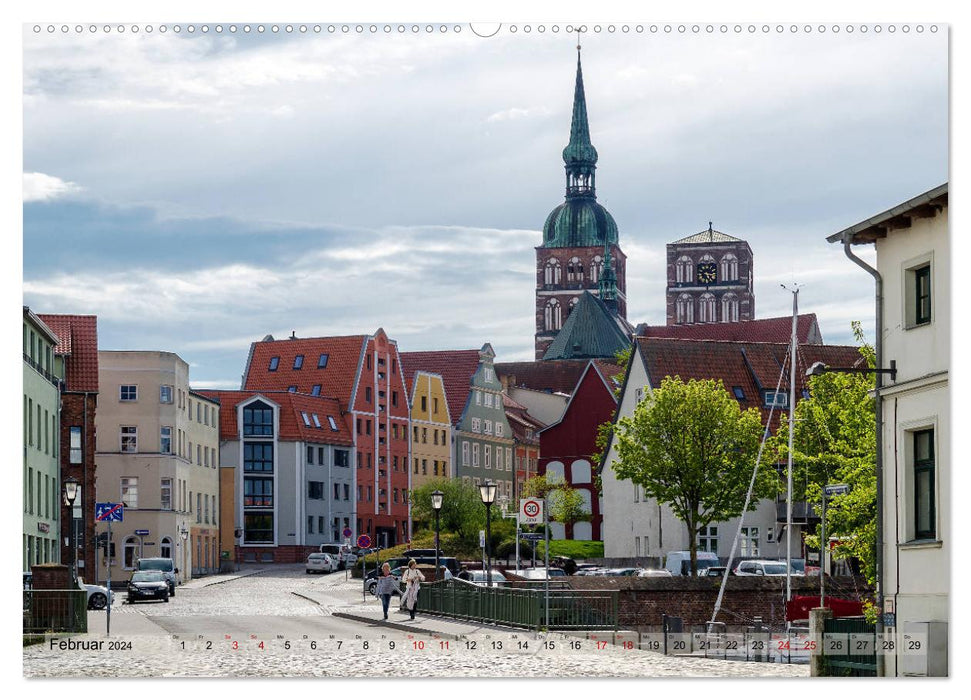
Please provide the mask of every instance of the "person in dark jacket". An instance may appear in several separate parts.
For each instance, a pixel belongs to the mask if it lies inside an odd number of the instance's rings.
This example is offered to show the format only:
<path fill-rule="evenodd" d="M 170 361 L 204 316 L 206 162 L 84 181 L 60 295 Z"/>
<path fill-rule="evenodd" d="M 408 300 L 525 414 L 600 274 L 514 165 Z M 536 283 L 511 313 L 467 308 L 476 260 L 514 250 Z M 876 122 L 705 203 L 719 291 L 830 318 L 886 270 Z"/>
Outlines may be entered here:
<path fill-rule="evenodd" d="M 376 593 L 380 598 L 382 603 L 384 620 L 387 620 L 391 596 L 396 591 L 400 594 L 401 592 L 396 579 L 391 573 L 391 569 L 389 564 L 385 562 L 382 567 L 382 574 L 377 583 Z"/>

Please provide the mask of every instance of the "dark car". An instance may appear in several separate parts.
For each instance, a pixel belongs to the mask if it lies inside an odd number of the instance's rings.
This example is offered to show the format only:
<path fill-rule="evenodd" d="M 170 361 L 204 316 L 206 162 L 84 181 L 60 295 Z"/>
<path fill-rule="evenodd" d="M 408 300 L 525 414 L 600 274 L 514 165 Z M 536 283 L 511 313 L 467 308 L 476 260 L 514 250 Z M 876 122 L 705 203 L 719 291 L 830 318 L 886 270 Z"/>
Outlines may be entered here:
<path fill-rule="evenodd" d="M 169 597 L 169 585 L 161 571 L 136 571 L 128 582 L 127 591 L 127 599 L 129 603 L 145 600 L 161 600 L 168 603 Z"/>

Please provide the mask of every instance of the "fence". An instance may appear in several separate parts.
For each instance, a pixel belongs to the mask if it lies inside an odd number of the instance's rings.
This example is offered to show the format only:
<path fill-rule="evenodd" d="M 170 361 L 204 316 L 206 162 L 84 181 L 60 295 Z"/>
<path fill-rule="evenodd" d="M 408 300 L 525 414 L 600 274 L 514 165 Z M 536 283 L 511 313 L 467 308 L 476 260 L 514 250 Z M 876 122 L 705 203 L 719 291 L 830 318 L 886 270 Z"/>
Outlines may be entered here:
<path fill-rule="evenodd" d="M 23 634 L 42 634 L 48 632 L 69 632 L 82 633 L 87 632 L 87 592 L 83 590 L 24 590 L 23 595 Z"/>
<path fill-rule="evenodd" d="M 860 618 L 836 618 L 824 620 L 823 630 L 825 646 L 821 676 L 876 676 L 876 656 L 877 650 L 875 625 Z"/>
<path fill-rule="evenodd" d="M 546 619 L 546 590 L 538 588 L 487 587 L 452 578 L 422 586 L 419 592 L 419 606 L 423 611 L 461 619 L 495 623 L 538 630 L 543 627 L 553 630 L 618 629 L 618 591 L 578 591 L 558 588 L 549 590 L 549 620 Z"/>

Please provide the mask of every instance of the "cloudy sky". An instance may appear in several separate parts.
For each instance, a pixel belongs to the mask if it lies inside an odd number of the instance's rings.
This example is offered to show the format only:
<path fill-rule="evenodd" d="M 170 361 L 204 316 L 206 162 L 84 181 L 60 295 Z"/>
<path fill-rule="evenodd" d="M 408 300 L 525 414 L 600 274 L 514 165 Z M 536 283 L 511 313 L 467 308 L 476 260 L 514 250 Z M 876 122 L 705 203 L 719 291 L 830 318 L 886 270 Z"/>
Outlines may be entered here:
<path fill-rule="evenodd" d="M 364 333 L 383 327 L 406 350 L 472 348 L 491 341 L 501 360 L 532 359 L 535 248 L 547 213 L 564 199 L 562 149 L 568 142 L 577 44 L 563 24 L 503 26 L 493 38 L 481 38 L 467 25 L 378 30 L 287 31 L 224 30 L 162 32 L 153 31 L 39 32 L 25 26 L 23 62 L 23 301 L 36 311 L 97 314 L 101 348 L 173 350 L 189 362 L 194 386 L 237 387 L 250 343 L 269 333 L 277 337 Z M 872 280 L 824 238 L 948 180 L 948 27 L 911 23 L 907 31 L 829 23 L 825 32 L 769 28 L 681 32 L 617 23 L 583 36 L 583 66 L 592 141 L 598 150 L 597 194 L 616 219 L 628 261 L 629 318 L 635 322 L 664 323 L 664 244 L 709 226 L 749 241 L 755 256 L 757 316 L 789 314 L 792 296 L 779 285 L 799 284 L 801 310 L 816 312 L 827 342 L 850 342 L 850 321 L 860 318 L 873 337 Z"/>

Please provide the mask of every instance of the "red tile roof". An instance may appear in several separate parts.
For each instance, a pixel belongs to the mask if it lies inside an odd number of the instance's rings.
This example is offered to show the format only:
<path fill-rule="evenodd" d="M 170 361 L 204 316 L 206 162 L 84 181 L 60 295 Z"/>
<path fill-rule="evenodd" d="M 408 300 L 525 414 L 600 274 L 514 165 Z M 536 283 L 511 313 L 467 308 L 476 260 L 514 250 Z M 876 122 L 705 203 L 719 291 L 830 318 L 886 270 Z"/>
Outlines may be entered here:
<path fill-rule="evenodd" d="M 685 325 L 667 325 L 649 326 L 643 323 L 636 328 L 636 335 L 642 337 L 757 342 L 787 343 L 791 336 L 792 316 L 778 317 L 729 323 L 701 323 Z M 815 313 L 799 314 L 797 322 L 797 339 L 800 344 L 822 344 L 822 339 Z"/>
<path fill-rule="evenodd" d="M 363 352 L 368 336 L 357 335 L 261 341 L 253 343 L 243 380 L 243 389 L 250 391 L 285 391 L 293 385 L 299 393 L 311 395 L 313 386 L 320 384 L 320 395 L 338 398 L 343 406 L 349 406 Z M 296 355 L 304 355 L 302 368 L 298 370 L 292 369 Z M 316 368 L 321 354 L 328 354 L 327 366 L 322 369 Z M 271 357 L 279 357 L 279 363 L 276 371 L 269 371 Z"/>
<path fill-rule="evenodd" d="M 220 402 L 220 440 L 239 440 L 236 408 L 240 403 L 256 396 L 261 396 L 280 406 L 280 427 L 278 439 L 286 441 L 301 441 L 349 446 L 353 444 L 353 436 L 345 417 L 341 415 L 340 405 L 336 398 L 316 397 L 284 391 L 265 391 L 261 392 L 247 391 L 195 390 L 195 392 Z M 328 416 L 333 417 L 338 428 L 337 433 L 330 428 Z M 306 413 L 311 422 L 309 428 L 304 422 L 301 413 Z M 318 416 L 321 425 L 318 429 L 313 422 L 314 413 Z"/>
<path fill-rule="evenodd" d="M 54 331 L 60 341 L 55 350 L 55 354 L 66 355 L 66 385 L 68 391 L 85 392 L 98 392 L 98 357 L 97 316 L 90 315 L 37 314 L 40 319 Z"/>
<path fill-rule="evenodd" d="M 685 382 L 691 379 L 721 379 L 729 392 L 740 386 L 744 396 L 739 402 L 742 408 L 757 407 L 763 413 L 763 420 L 768 419 L 769 409 L 764 407 L 762 391 L 780 391 L 789 393 L 789 371 L 786 362 L 788 345 L 781 343 L 753 343 L 653 338 L 636 338 L 652 387 L 658 387 L 665 377 L 679 376 Z M 798 347 L 796 371 L 796 389 L 799 396 L 807 384 L 806 370 L 814 363 L 820 361 L 833 366 L 848 367 L 860 365 L 863 361 L 858 349 L 852 346 L 804 345 Z M 778 425 L 779 409 L 773 413 L 773 431 Z"/>
<path fill-rule="evenodd" d="M 495 369 L 497 374 L 504 383 L 508 379 L 511 386 L 527 388 L 538 391 L 546 391 L 571 395 L 590 359 L 578 359 L 576 360 L 560 360 L 495 363 Z"/>
<path fill-rule="evenodd" d="M 470 392 L 472 379 L 479 365 L 479 350 L 453 350 L 451 351 L 424 351 L 399 353 L 403 371 L 410 385 L 414 374 L 421 370 L 440 375 L 443 380 L 450 416 L 453 424 L 457 424 L 463 415 Z"/>

